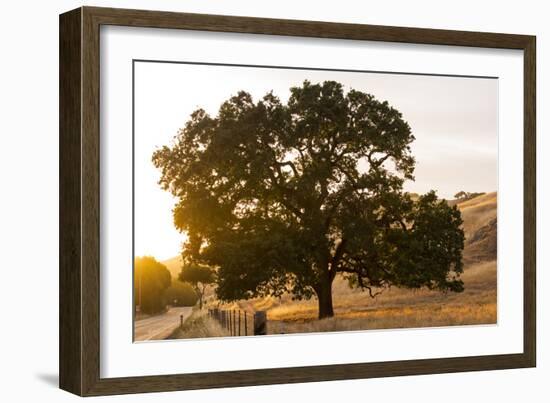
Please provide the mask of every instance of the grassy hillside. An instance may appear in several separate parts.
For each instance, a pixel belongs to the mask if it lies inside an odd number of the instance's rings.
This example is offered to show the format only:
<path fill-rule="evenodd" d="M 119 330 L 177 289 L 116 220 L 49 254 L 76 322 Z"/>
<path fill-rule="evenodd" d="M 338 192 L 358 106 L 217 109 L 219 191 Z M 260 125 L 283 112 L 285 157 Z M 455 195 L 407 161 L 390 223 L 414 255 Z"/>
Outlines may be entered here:
<path fill-rule="evenodd" d="M 464 259 L 466 266 L 484 261 L 496 260 L 497 250 L 497 195 L 495 191 L 458 204 L 460 210 L 464 221 L 465 241 Z"/>

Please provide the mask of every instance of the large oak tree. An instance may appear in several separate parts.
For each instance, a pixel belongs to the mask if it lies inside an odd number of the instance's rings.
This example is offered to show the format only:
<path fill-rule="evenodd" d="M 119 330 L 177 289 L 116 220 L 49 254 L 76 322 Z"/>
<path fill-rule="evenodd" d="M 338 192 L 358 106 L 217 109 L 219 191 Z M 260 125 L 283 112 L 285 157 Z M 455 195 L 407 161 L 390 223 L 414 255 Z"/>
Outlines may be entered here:
<path fill-rule="evenodd" d="M 170 146 L 164 146 L 153 154 L 153 162 L 162 172 L 160 185 L 178 199 L 173 211 L 175 227 L 189 235 L 183 251 L 185 259 L 217 267 L 217 296 L 224 301 L 290 292 L 297 298 L 318 298 L 320 318 L 333 316 L 332 283 L 338 272 L 349 278 L 350 285 L 360 287 L 374 297 L 380 290 L 391 286 L 435 289 L 458 292 L 464 290 L 461 278 L 464 237 L 460 212 L 437 198 L 434 191 L 414 199 L 402 190 L 405 180 L 412 180 L 415 162 L 410 146 L 415 137 L 399 111 L 369 94 L 354 90 L 345 92 L 341 84 L 331 81 L 313 85 L 306 80 L 301 87 L 291 88 L 288 102 L 284 103 L 271 92 L 255 102 L 249 93 L 240 92 L 223 103 L 214 118 L 201 109 L 196 110 Z"/>

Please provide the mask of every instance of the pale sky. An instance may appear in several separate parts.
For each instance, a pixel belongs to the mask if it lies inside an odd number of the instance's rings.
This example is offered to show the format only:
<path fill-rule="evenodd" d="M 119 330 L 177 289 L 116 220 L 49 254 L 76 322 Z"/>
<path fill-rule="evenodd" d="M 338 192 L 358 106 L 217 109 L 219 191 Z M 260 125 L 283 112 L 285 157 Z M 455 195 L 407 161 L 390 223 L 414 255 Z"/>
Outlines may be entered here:
<path fill-rule="evenodd" d="M 300 85 L 306 79 L 314 83 L 330 80 L 341 82 L 347 91 L 351 88 L 372 94 L 381 101 L 386 100 L 403 114 L 403 118 L 408 122 L 416 139 L 410 147 L 416 159 L 415 182 L 407 182 L 404 190 L 420 193 L 435 189 L 439 197 L 450 198 L 461 189 L 470 192 L 489 192 L 497 190 L 498 115 L 498 79 L 445 77 L 390 74 L 299 70 L 136 62 L 135 69 L 135 256 L 152 255 L 161 261 L 179 255 L 185 236 L 174 228 L 171 212 L 176 200 L 157 184 L 160 174 L 151 161 L 152 153 L 159 147 L 170 144 L 178 129 L 183 127 L 192 112 L 201 107 L 215 117 L 220 104 L 240 90 L 248 91 L 256 101 L 271 90 L 284 102 L 289 98 L 289 87 Z"/>

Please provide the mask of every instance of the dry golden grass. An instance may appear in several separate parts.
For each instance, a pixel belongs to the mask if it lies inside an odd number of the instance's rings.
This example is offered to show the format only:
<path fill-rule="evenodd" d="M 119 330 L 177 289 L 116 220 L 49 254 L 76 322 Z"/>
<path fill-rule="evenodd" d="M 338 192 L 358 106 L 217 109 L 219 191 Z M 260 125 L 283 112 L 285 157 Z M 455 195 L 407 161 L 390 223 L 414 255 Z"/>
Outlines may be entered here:
<path fill-rule="evenodd" d="M 497 192 L 490 192 L 465 201 L 458 203 L 458 207 L 462 210 L 466 209 L 466 208 L 478 206 L 488 204 L 495 206 L 497 201 Z"/>
<path fill-rule="evenodd" d="M 458 208 L 460 209 L 464 223 L 463 226 L 465 232 L 466 240 L 468 240 L 476 230 L 490 222 L 492 219 L 496 218 L 497 200 L 497 196 L 496 192 L 492 192 L 477 197 L 458 204 Z"/>
<path fill-rule="evenodd" d="M 458 203 L 459 209 L 463 212 L 471 208 L 480 208 L 485 206 L 489 206 L 494 209 L 497 203 L 497 192 L 490 192 L 462 202 Z"/>
<path fill-rule="evenodd" d="M 268 320 L 268 334 L 340 331 L 379 329 L 414 328 L 482 324 L 496 324 L 496 303 L 486 303 L 484 304 L 471 304 L 442 306 L 437 304 L 432 305 L 394 308 L 375 309 L 369 312 L 351 312 L 343 315 L 339 314 L 332 318 L 320 320 L 291 321 L 285 320 Z"/>
<path fill-rule="evenodd" d="M 431 322 L 437 322 L 437 326 L 474 323 L 496 323 L 496 261 L 477 264 L 467 269 L 462 277 L 465 283 L 465 291 L 461 293 L 442 293 L 437 291 L 423 290 L 410 290 L 394 288 L 385 291 L 374 299 L 370 298 L 367 293 L 356 290 L 344 290 L 347 285 L 343 279 L 335 279 L 334 296 L 334 307 L 336 319 L 369 318 L 363 328 L 435 326 Z M 292 301 L 283 299 L 277 304 L 271 302 L 271 307 L 267 309 L 269 321 L 299 322 L 303 323 L 316 320 L 317 310 L 317 300 L 303 301 Z M 249 301 L 253 308 L 258 310 L 264 301 Z M 437 313 L 433 320 L 429 320 L 430 312 Z M 377 317 L 374 327 L 367 323 Z M 425 325 L 420 325 L 423 319 L 427 319 Z"/>
<path fill-rule="evenodd" d="M 185 339 L 194 338 L 217 337 L 224 337 L 229 336 L 229 333 L 215 320 L 209 317 L 207 309 L 194 309 L 191 315 L 185 322 L 182 328 L 178 328 L 166 339 Z"/>

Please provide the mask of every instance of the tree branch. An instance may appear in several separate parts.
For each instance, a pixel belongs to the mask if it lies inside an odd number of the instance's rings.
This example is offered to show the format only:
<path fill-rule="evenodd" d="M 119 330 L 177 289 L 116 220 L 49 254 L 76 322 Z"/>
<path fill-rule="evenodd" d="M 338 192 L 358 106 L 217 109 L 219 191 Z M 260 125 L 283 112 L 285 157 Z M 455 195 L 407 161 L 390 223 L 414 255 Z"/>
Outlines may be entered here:
<path fill-rule="evenodd" d="M 272 186 L 276 187 L 279 191 L 286 195 L 291 194 L 290 190 L 281 184 L 277 178 L 269 168 L 268 173 L 270 177 Z M 303 216 L 302 212 L 296 207 L 283 198 L 281 198 L 280 203 L 282 204 L 296 216 L 301 219 Z"/>
<path fill-rule="evenodd" d="M 375 160 L 372 158 L 375 152 L 381 152 L 377 149 L 373 149 L 367 156 L 367 160 L 368 159 L 370 165 L 376 169 L 378 169 L 388 158 L 393 157 L 393 154 L 391 153 L 386 154 L 385 156 L 379 159 Z"/>
<path fill-rule="evenodd" d="M 342 239 L 338 245 L 332 258 L 330 264 L 330 270 L 329 270 L 332 280 L 336 274 L 337 270 L 338 264 L 343 255 L 345 251 L 345 248 L 347 241 L 346 239 Z"/>
<path fill-rule="evenodd" d="M 300 176 L 297 169 L 295 165 L 292 161 L 287 161 L 281 162 L 275 161 L 275 162 L 279 167 L 284 166 L 290 166 L 296 178 L 299 178 Z"/>

